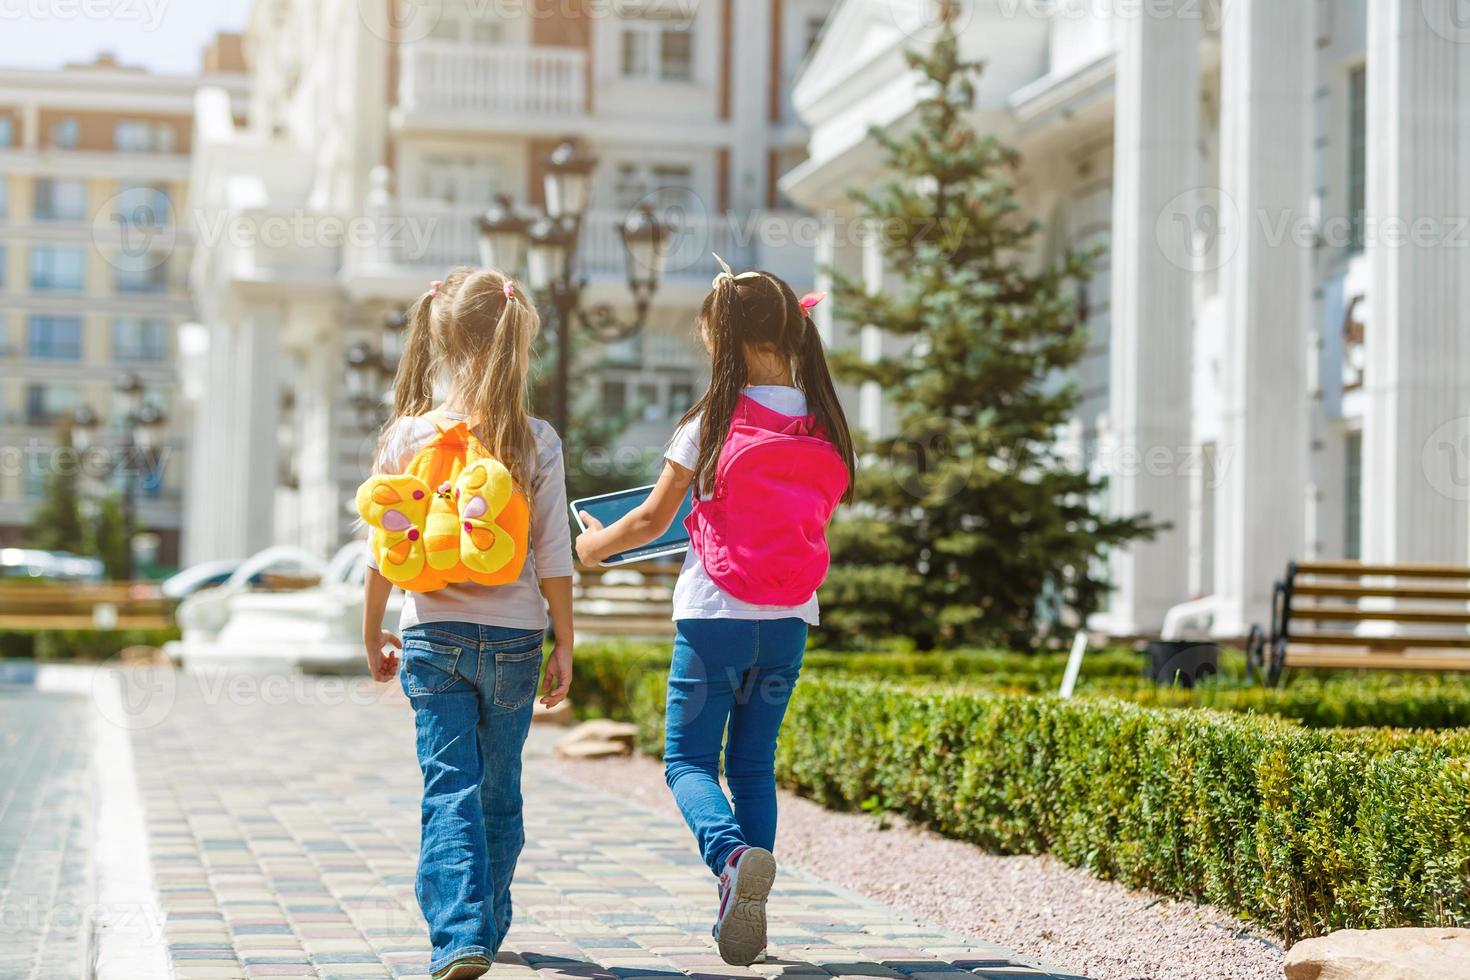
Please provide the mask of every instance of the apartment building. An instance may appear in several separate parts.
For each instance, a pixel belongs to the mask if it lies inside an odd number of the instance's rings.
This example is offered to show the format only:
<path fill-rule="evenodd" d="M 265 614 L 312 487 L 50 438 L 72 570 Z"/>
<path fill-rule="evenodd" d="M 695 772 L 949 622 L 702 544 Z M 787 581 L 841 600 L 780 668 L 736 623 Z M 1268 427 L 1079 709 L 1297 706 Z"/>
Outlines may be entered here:
<path fill-rule="evenodd" d="M 83 409 L 99 421 L 94 445 L 119 451 L 127 412 L 118 382 L 131 375 L 142 384 L 142 402 L 164 418 L 157 465 L 137 474 L 135 489 L 140 526 L 158 536 L 157 562 L 167 566 L 178 562 L 187 421 L 177 395 L 176 330 L 193 312 L 186 281 L 193 233 L 184 213 L 192 143 L 194 90 L 203 82 L 218 88 L 233 112 L 244 112 L 239 39 L 223 36 L 208 49 L 200 76 L 163 76 L 119 65 L 110 56 L 57 70 L 0 70 L 0 444 L 7 454 L 0 475 L 0 543 L 23 543 L 52 465 L 60 423 Z M 120 457 L 98 453 L 87 477 L 120 491 L 121 468 L 108 473 L 104 464 Z"/>
<path fill-rule="evenodd" d="M 1182 0 L 1143 4 L 1064 0 L 1048 4 L 966 3 L 961 41 L 965 56 L 985 61 L 973 121 L 1021 150 L 1020 190 L 1028 214 L 1047 226 L 1035 261 L 1055 261 L 1066 247 L 1107 246 L 1086 297 L 1092 343 L 1074 378 L 1085 398 L 1068 439 L 1109 483 L 1107 506 L 1172 524 L 1154 542 L 1121 549 L 1110 558 L 1111 604 L 1094 625 L 1119 635 L 1156 631 L 1170 606 L 1197 596 L 1215 596 L 1217 632 L 1233 637 L 1267 616 L 1271 584 L 1294 557 L 1470 564 L 1470 253 L 1465 221 L 1470 195 L 1462 159 L 1470 136 L 1470 44 L 1450 5 L 1406 0 Z M 866 128 L 911 126 L 916 89 L 901 52 L 934 36 L 929 0 L 843 0 L 795 87 L 794 101 L 812 133 L 809 158 L 781 181 L 786 193 L 839 228 L 852 217 L 844 189 L 875 178 L 879 159 Z M 829 232 L 821 256 L 878 287 L 892 274 L 873 244 Z M 894 343 L 866 328 L 823 320 L 831 341 L 877 353 Z M 871 385 L 857 396 L 857 418 L 871 430 L 893 426 L 892 409 Z"/>
<path fill-rule="evenodd" d="M 190 560 L 238 556 L 283 540 L 326 553 L 353 534 L 351 496 L 369 466 L 378 418 L 348 384 L 347 356 L 382 364 L 371 396 L 389 384 L 394 340 L 385 326 L 449 267 L 479 261 L 477 218 L 499 194 L 531 207 L 542 202 L 546 157 L 564 138 L 577 138 L 600 159 L 578 254 L 587 305 L 607 303 L 629 314 L 620 226 L 634 208 L 648 202 L 679 228 L 645 330 L 630 339 L 586 352 L 572 386 L 583 403 L 629 420 L 624 448 L 656 446 L 704 384 L 703 355 L 693 341 L 694 316 L 716 270 L 713 251 L 740 268 L 767 267 L 806 287 L 813 281 L 812 242 L 800 240 L 799 216 L 778 189 L 778 176 L 804 157 L 807 134 L 791 107 L 788 91 L 834 0 L 568 0 L 506 3 L 445 0 L 441 3 L 257 0 L 246 35 L 250 77 L 249 126 L 235 125 L 221 93 L 200 94 L 191 205 L 206 224 L 235 231 L 196 249 L 192 278 L 201 324 L 183 375 L 197 423 L 184 551 Z M 262 231 L 290 228 L 277 242 Z"/>

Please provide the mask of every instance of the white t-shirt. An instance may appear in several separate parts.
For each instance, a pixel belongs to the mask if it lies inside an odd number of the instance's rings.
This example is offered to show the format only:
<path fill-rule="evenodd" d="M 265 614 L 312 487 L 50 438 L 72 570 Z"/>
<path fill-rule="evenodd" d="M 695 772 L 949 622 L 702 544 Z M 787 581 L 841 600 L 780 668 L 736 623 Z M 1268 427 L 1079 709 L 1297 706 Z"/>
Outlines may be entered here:
<path fill-rule="evenodd" d="M 724 591 L 710 578 L 692 546 L 688 552 L 674 591 L 672 619 L 724 619 L 767 620 L 798 618 L 813 626 L 819 623 L 818 601 L 815 594 L 804 603 L 793 606 L 758 605 L 742 601 Z M 784 415 L 803 416 L 807 413 L 806 398 L 799 389 L 787 386 L 746 386 L 744 393 L 767 408 Z M 692 471 L 697 467 L 700 436 L 700 419 L 696 418 L 677 429 L 664 456 L 669 460 Z"/>

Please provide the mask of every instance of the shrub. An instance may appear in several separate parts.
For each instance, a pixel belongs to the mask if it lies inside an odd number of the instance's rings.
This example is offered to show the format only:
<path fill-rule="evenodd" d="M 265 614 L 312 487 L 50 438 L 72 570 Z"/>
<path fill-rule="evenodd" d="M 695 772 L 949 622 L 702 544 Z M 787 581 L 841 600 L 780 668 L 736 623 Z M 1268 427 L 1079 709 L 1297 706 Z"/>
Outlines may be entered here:
<path fill-rule="evenodd" d="M 780 781 L 833 808 L 875 807 L 903 813 L 943 833 L 1003 853 L 1049 853 L 1101 876 L 1182 898 L 1211 902 L 1267 925 L 1289 940 L 1338 928 L 1379 928 L 1407 925 L 1470 925 L 1470 732 L 1314 731 L 1273 719 L 1213 712 L 1150 709 L 1110 699 L 1021 698 L 978 689 L 960 691 L 812 675 L 799 684 L 781 737 L 777 763 Z M 636 688 L 640 747 L 655 754 L 661 749 L 663 687 L 650 675 Z"/>
<path fill-rule="evenodd" d="M 0 630 L 0 658 L 48 661 L 65 660 L 100 661 L 109 658 L 128 646 L 162 646 L 165 642 L 179 638 L 179 632 L 173 629 L 125 630 L 43 630 Z"/>

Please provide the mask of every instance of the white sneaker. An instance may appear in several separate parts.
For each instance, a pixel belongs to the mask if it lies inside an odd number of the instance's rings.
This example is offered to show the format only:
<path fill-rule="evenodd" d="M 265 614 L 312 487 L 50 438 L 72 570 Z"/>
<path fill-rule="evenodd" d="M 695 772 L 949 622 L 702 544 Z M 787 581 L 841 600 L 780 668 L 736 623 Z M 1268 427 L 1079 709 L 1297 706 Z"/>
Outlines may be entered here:
<path fill-rule="evenodd" d="M 747 966 L 763 956 L 767 943 L 766 902 L 774 881 L 776 865 L 773 855 L 763 848 L 741 847 L 732 854 L 720 879 L 720 909 L 712 932 L 723 960 L 730 965 Z"/>

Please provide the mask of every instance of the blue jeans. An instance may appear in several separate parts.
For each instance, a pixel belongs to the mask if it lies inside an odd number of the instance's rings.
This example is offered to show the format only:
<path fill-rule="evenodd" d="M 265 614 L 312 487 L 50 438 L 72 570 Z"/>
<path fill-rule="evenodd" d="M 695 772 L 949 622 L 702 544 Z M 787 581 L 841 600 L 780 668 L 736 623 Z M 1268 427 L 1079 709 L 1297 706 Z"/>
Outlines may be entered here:
<path fill-rule="evenodd" d="M 718 877 L 731 853 L 742 845 L 774 848 L 777 818 L 774 765 L 777 737 L 802 664 L 808 627 L 799 617 L 777 620 L 679 619 L 668 686 L 666 717 L 665 774 L 669 786 L 710 870 Z M 734 806 L 719 786 L 718 769 L 722 747 L 725 754 L 725 774 Z"/>
<path fill-rule="evenodd" d="M 521 754 L 529 729 L 541 668 L 543 632 L 452 622 L 434 622 L 404 629 L 401 681 L 415 712 L 417 753 L 424 780 L 419 861 L 415 890 L 433 946 L 430 973 L 463 956 L 480 955 L 493 960 L 512 922 L 510 885 L 524 841 L 521 786 Z"/>

